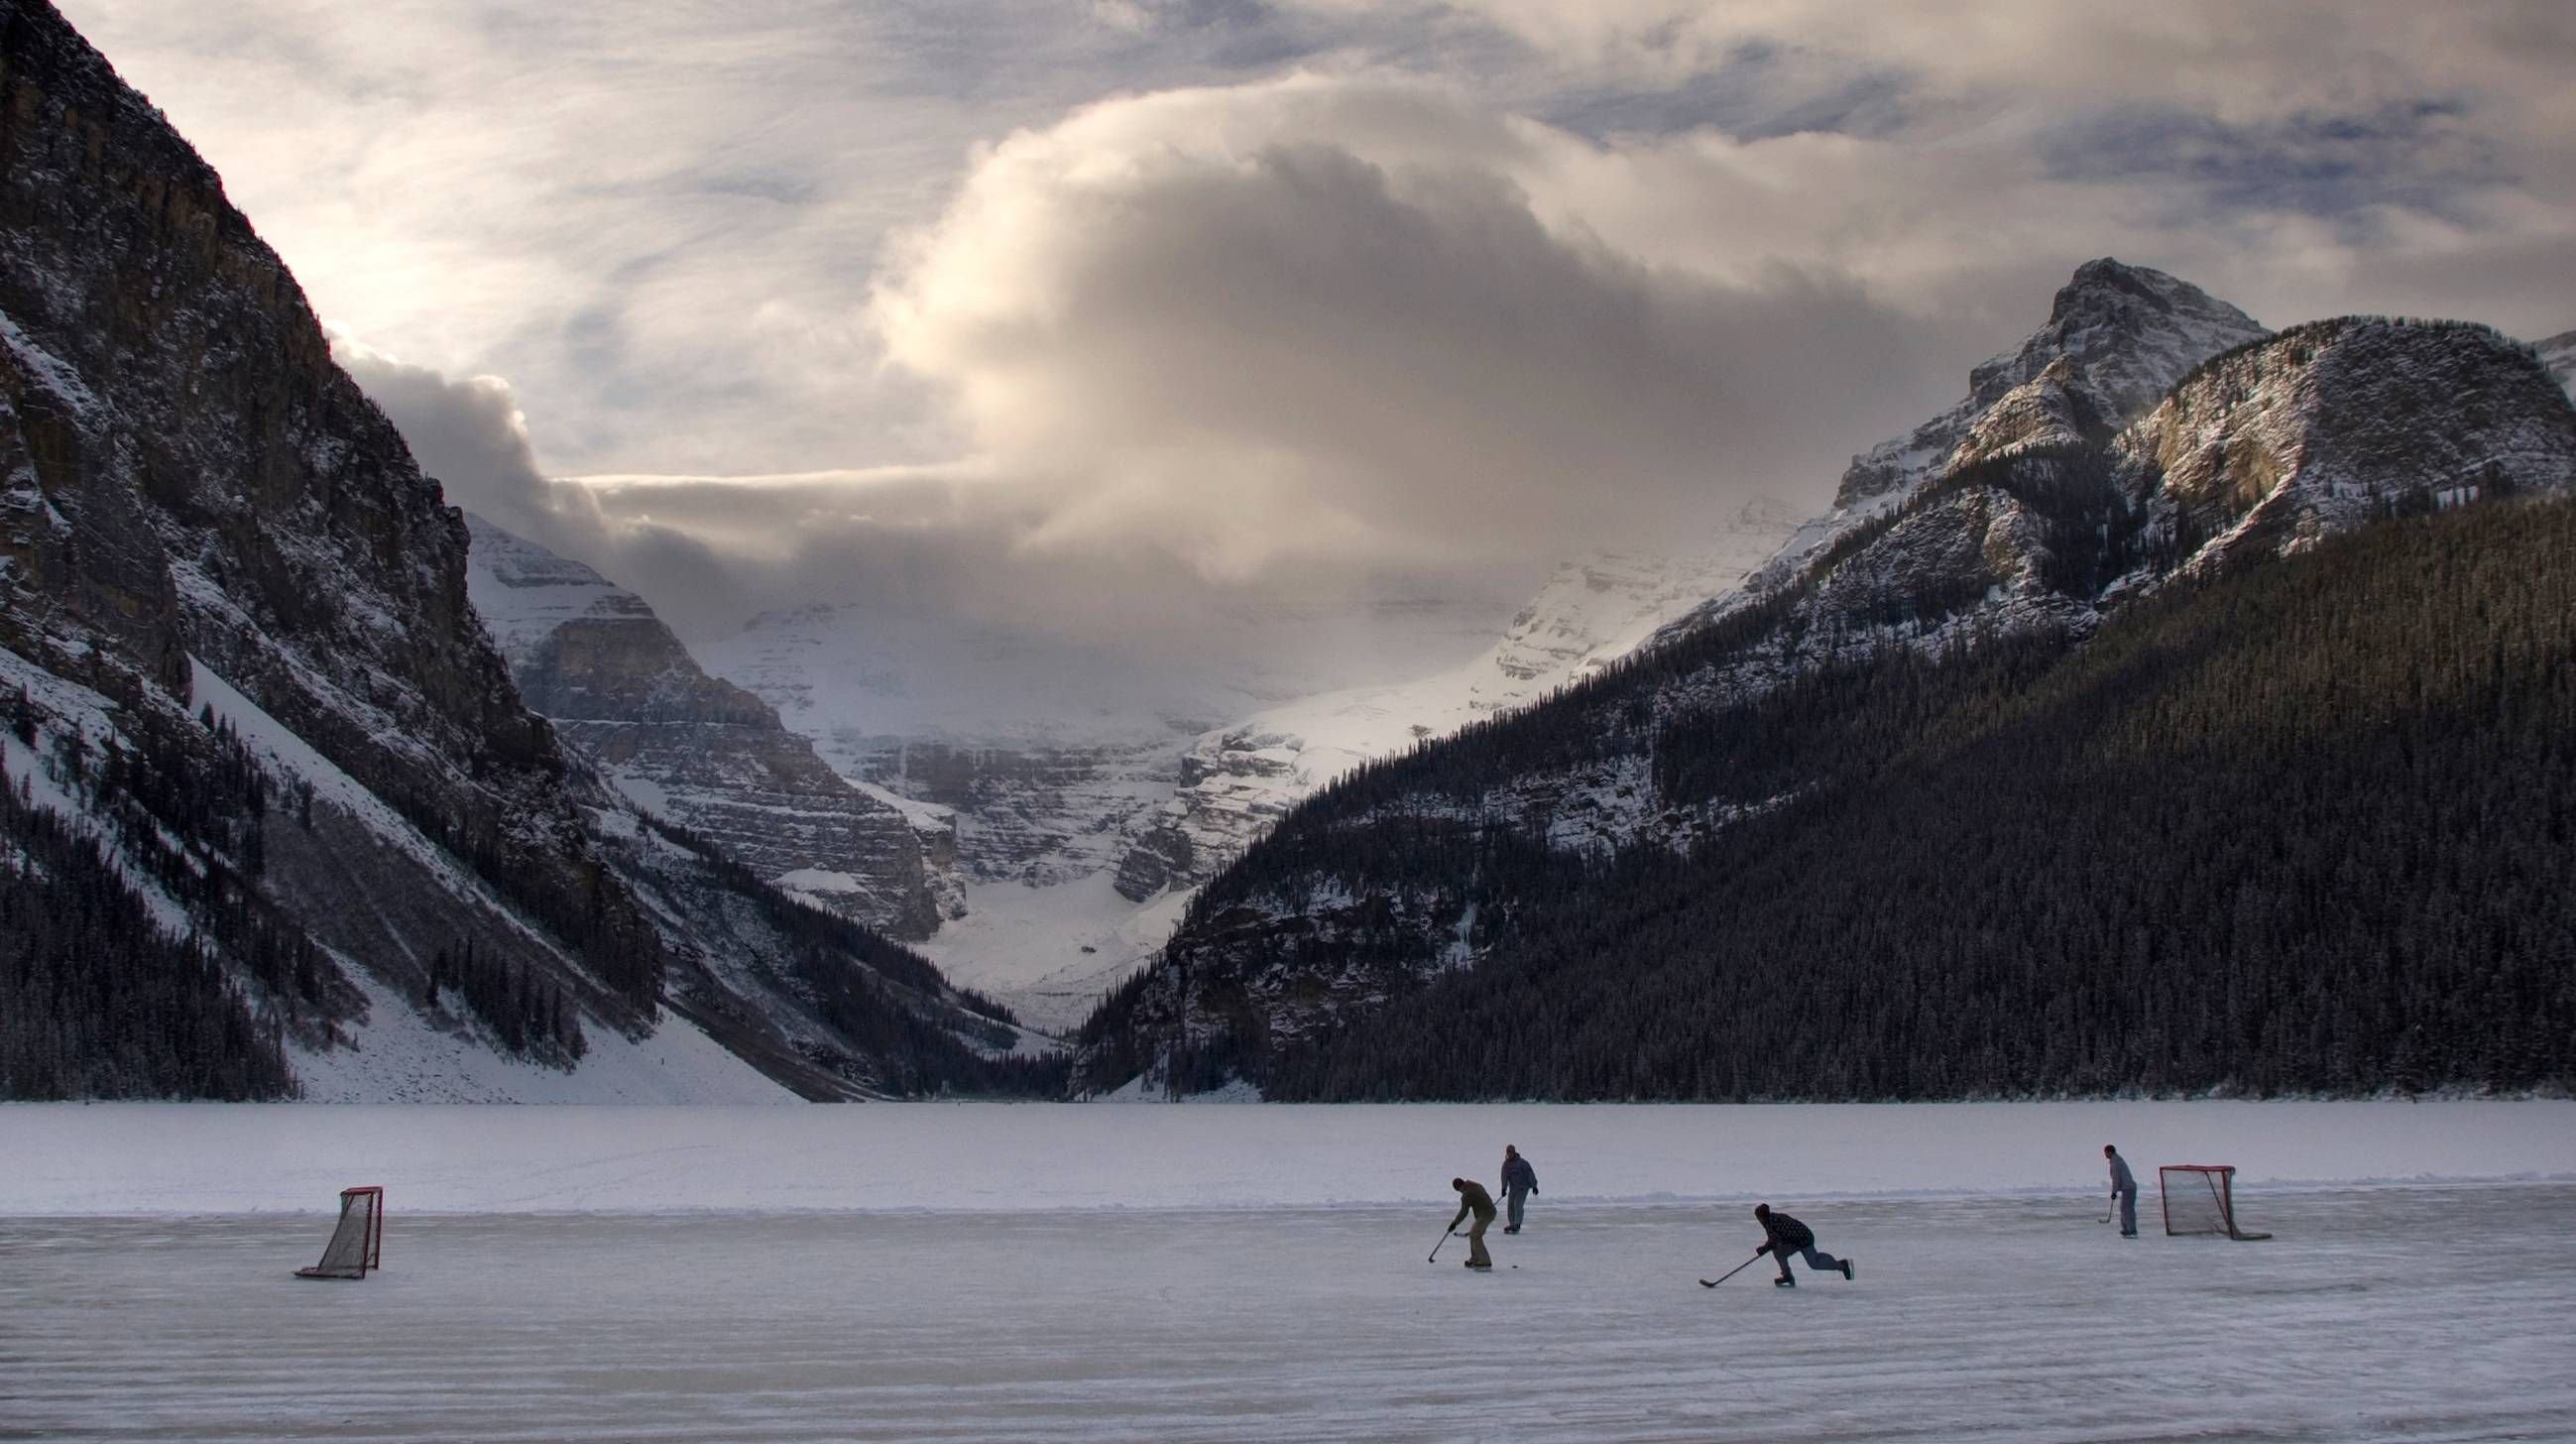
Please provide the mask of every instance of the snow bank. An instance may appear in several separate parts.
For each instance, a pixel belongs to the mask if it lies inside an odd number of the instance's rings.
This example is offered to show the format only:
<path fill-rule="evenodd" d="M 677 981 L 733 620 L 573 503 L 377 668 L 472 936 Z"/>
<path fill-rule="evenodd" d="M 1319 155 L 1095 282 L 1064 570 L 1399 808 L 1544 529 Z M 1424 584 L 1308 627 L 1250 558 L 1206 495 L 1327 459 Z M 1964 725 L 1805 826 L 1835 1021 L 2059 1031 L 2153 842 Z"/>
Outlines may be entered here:
<path fill-rule="evenodd" d="M 2158 1163 L 2234 1163 L 2243 1191 L 2350 1182 L 2576 1178 L 2576 1103 L 2446 1101 L 2407 1104 L 2175 1102 L 1747 1107 L 1651 1106 L 1128 1107 L 982 1104 L 880 1104 L 825 1108 L 490 1108 L 421 1106 L 21 1105 L 0 1108 L 0 1215 L 222 1213 L 314 1209 L 351 1183 L 385 1184 L 391 1205 L 412 1213 L 1094 1209 L 1337 1207 L 1437 1200 L 1457 1173 L 1489 1179 L 1507 1142 L 1531 1156 L 1550 1204 L 1884 1196 L 2094 1194 L 2105 1191 L 2100 1146 L 2117 1142 L 2151 1191 Z"/>

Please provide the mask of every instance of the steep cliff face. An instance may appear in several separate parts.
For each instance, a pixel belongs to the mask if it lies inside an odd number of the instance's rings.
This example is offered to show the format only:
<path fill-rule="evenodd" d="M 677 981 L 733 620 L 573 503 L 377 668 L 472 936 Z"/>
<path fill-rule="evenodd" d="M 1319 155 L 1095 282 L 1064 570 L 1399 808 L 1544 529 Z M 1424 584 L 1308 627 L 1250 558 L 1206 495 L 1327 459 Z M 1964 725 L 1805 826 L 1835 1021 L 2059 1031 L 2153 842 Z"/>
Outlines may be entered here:
<path fill-rule="evenodd" d="M 954 853 L 953 825 L 933 809 L 898 807 L 841 778 L 759 696 L 707 675 L 644 601 L 580 565 L 469 516 L 473 548 L 469 578 L 472 601 L 499 643 L 529 706 L 552 720 L 561 736 L 598 763 L 607 779 L 635 804 L 704 837 L 769 880 L 897 937 L 922 938 L 958 906 L 955 880 L 933 860 Z"/>
<path fill-rule="evenodd" d="M 0 57 L 0 461 L 9 476 L 0 529 L 8 602 L 0 612 L 0 647 L 114 704 L 120 734 L 193 709 L 196 678 L 212 674 L 467 868 L 437 926 L 450 938 L 476 937 L 624 1028 L 648 1028 L 661 966 L 659 942 L 627 894 L 605 879 L 563 782 L 565 765 L 546 727 L 526 712 L 466 603 L 463 530 L 382 416 L 332 363 L 320 329 L 288 272 L 225 200 L 219 179 L 48 5 L 11 5 Z M 404 937 L 375 917 L 324 912 L 309 921 L 319 941 L 404 983 L 436 944 Z M 263 859 L 279 895 L 346 882 L 342 857 L 281 841 Z"/>
<path fill-rule="evenodd" d="M 0 713 L 0 764 L 11 793 L 0 819 L 0 1095 L 739 1100 L 1011 1085 L 1016 1032 L 915 957 L 847 921 L 805 909 L 705 840 L 648 825 L 527 709 L 468 599 L 468 532 L 383 416 L 336 366 L 300 290 L 186 144 L 41 0 L 0 6 Z M 549 669 L 564 705 L 661 695 L 611 646 Z M 663 698 L 677 714 L 745 717 L 744 701 L 705 689 Z M 705 1027 L 665 1019 L 665 1001 Z"/>
<path fill-rule="evenodd" d="M 708 670 L 766 701 L 843 777 L 885 793 L 926 818 L 947 819 L 957 878 L 970 885 L 1058 886 L 1113 868 L 1138 817 L 1168 785 L 1178 757 L 1223 689 L 1192 686 L 1130 654 L 944 617 L 889 617 L 859 607 L 815 606 L 756 617 L 740 634 L 696 649 Z"/>
<path fill-rule="evenodd" d="M 2298 326 L 2265 343 L 2230 352 L 2204 364 L 2150 415 L 2121 434 L 2109 453 L 2122 489 L 2146 515 L 2148 531 L 2194 570 L 2291 552 L 2377 516 L 2404 509 L 2434 510 L 2513 490 L 2558 490 L 2572 479 L 2565 399 L 2542 364 L 2485 327 L 2345 318 Z"/>
<path fill-rule="evenodd" d="M 1141 1071 L 1192 1088 L 1321 1036 L 1484 957 L 1522 925 L 1528 894 L 1478 883 L 1483 871 L 1528 873 L 1515 857 L 1550 854 L 1573 860 L 1553 885 L 1599 888 L 1603 908 L 1619 905 L 1621 858 L 1697 855 L 1727 833 L 1795 803 L 1835 760 L 1760 711 L 1791 685 L 1897 658 L 1959 659 L 2023 636 L 2082 642 L 2110 612 L 2156 594 L 2174 579 L 2243 571 L 2383 517 L 2428 513 L 2496 497 L 2562 495 L 2576 485 L 2576 412 L 2526 350 L 2481 327 L 2353 318 L 2304 326 L 2208 360 L 2142 418 L 2106 439 L 2062 366 L 2043 366 L 1961 430 L 1952 464 L 1893 504 L 1838 526 L 1789 577 L 1666 640 L 1588 686 L 1309 802 L 1207 889 L 1159 963 L 1085 1029 L 1084 1080 L 1111 1087 Z M 1765 761 L 1713 772 L 1685 762 L 1712 729 Z M 1449 838 L 1481 839 L 1445 864 L 1407 860 L 1455 851 Z"/>

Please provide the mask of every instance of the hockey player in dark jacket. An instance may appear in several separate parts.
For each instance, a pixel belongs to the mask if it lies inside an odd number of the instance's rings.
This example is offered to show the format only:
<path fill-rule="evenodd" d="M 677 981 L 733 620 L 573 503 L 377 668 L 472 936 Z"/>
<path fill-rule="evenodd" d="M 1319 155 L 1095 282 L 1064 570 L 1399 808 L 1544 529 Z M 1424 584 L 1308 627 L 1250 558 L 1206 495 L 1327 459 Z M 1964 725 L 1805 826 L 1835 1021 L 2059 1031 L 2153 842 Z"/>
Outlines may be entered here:
<path fill-rule="evenodd" d="M 1527 1159 L 1520 1154 L 1515 1146 L 1507 1145 L 1499 1184 L 1506 1200 L 1507 1214 L 1505 1233 L 1516 1234 L 1522 1227 L 1525 1197 L 1537 1191 L 1535 1172 Z"/>
<path fill-rule="evenodd" d="M 1851 1260 L 1836 1258 L 1817 1249 L 1815 1235 L 1807 1226 L 1790 1215 L 1772 1210 L 1766 1203 L 1755 1206 L 1754 1214 L 1765 1230 L 1767 1241 L 1755 1251 L 1756 1255 L 1772 1253 L 1781 1271 L 1775 1285 L 1779 1287 L 1795 1287 L 1795 1281 L 1788 1264 L 1791 1254 L 1800 1254 L 1811 1269 L 1818 1271 L 1839 1271 L 1848 1281 L 1855 1276 Z"/>

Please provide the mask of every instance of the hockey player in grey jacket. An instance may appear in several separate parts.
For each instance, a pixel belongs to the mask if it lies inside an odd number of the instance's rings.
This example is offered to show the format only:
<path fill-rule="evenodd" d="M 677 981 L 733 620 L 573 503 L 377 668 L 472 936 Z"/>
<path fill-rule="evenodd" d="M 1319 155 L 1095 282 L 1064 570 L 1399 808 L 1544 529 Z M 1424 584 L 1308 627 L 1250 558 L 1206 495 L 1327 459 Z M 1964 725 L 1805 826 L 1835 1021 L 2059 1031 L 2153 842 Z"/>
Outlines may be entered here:
<path fill-rule="evenodd" d="M 1533 1168 L 1514 1146 L 1507 1145 L 1500 1178 L 1500 1189 L 1506 1196 L 1507 1224 L 1504 1232 L 1515 1235 L 1522 1226 L 1525 1197 L 1538 1191 Z"/>
<path fill-rule="evenodd" d="M 2113 1145 L 2106 1144 L 2103 1151 L 2108 1163 L 2112 1196 L 2119 1206 L 2122 1237 L 2137 1237 L 2136 1208 L 2138 1185 L 2125 1159 L 2120 1156 Z"/>

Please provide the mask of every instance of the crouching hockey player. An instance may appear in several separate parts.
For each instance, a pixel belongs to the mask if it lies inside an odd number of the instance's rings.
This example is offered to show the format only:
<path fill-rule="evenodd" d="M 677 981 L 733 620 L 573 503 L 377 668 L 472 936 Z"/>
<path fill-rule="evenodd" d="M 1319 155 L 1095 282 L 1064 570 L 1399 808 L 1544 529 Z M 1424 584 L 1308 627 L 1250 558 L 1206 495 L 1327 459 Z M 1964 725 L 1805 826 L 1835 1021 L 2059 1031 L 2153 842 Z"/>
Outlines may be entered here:
<path fill-rule="evenodd" d="M 1766 1232 L 1766 1242 L 1754 1251 L 1756 1256 L 1770 1252 L 1775 1258 L 1781 1272 L 1774 1285 L 1778 1287 L 1796 1287 L 1789 1265 L 1790 1255 L 1798 1253 L 1814 1271 L 1839 1271 L 1847 1281 L 1855 1277 L 1851 1260 L 1836 1258 L 1817 1249 L 1815 1235 L 1807 1226 L 1788 1214 L 1772 1210 L 1767 1204 L 1759 1204 L 1753 1211 Z"/>

